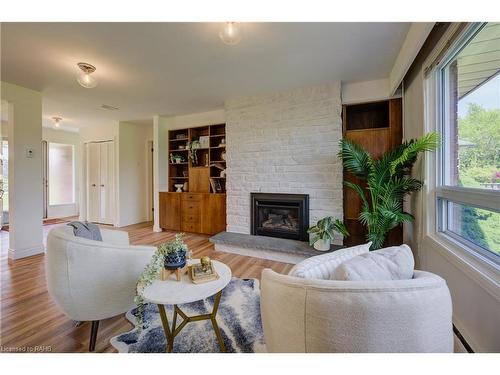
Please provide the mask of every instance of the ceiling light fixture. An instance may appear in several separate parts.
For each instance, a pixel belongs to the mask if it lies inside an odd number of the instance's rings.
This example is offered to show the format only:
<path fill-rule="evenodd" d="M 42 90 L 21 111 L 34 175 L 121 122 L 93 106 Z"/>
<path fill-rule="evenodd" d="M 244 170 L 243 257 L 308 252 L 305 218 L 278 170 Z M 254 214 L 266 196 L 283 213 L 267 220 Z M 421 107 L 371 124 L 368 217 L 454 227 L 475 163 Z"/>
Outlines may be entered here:
<path fill-rule="evenodd" d="M 240 41 L 242 36 L 240 24 L 236 22 L 226 22 L 223 27 L 219 34 L 220 39 L 226 44 L 232 46 L 238 44 Z"/>
<path fill-rule="evenodd" d="M 60 122 L 63 120 L 61 119 L 63 118 L 55 116 L 57 117 L 52 117 L 52 118 L 54 121 L 54 128 L 60 128 Z"/>
<path fill-rule="evenodd" d="M 90 75 L 96 70 L 95 66 L 92 65 L 87 63 L 81 62 L 77 64 L 81 71 L 78 75 L 77 78 L 78 83 L 82 86 L 86 88 L 93 88 L 97 86 L 97 80 L 93 77 Z"/>

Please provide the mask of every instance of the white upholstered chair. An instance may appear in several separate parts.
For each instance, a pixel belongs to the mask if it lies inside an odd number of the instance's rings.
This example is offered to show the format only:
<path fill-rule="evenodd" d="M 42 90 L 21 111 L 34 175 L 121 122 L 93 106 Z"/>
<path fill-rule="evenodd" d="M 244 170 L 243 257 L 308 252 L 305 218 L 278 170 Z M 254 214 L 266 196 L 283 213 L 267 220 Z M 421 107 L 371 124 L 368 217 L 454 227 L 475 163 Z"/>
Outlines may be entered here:
<path fill-rule="evenodd" d="M 268 268 L 263 271 L 261 281 L 261 312 L 266 345 L 269 352 L 453 352 L 452 319 L 452 307 L 450 294 L 445 281 L 439 276 L 424 271 L 414 271 L 414 279 L 406 280 L 376 281 L 337 281 L 328 279 L 339 264 L 368 250 L 359 248 L 353 249 L 349 248 L 311 258 L 296 266 L 291 272 L 296 276 L 278 274 Z"/>
<path fill-rule="evenodd" d="M 46 275 L 49 293 L 63 312 L 71 319 L 78 321 L 92 321 L 92 325 L 89 350 L 94 351 L 99 320 L 109 318 L 123 313 L 134 306 L 135 287 L 138 279 L 156 249 L 150 246 L 129 246 L 128 232 L 106 229 L 101 229 L 102 242 L 73 236 L 73 228 L 65 225 L 53 229 L 49 232 L 47 240 L 46 269 Z"/>

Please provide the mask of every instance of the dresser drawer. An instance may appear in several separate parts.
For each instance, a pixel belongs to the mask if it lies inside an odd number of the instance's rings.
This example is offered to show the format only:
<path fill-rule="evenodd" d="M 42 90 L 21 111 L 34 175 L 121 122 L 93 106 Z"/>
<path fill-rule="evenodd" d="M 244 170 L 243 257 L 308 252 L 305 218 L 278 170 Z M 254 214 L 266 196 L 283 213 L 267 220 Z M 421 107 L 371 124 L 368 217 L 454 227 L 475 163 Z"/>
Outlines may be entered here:
<path fill-rule="evenodd" d="M 181 206 L 183 215 L 186 214 L 195 215 L 199 215 L 201 210 L 201 203 L 196 201 L 182 201 L 182 202 Z"/>
<path fill-rule="evenodd" d="M 199 222 L 197 223 L 195 223 L 183 221 L 181 225 L 181 230 L 185 232 L 200 232 L 201 228 L 201 226 Z"/>
<path fill-rule="evenodd" d="M 201 223 L 201 218 L 199 214 L 193 214 L 183 213 L 182 218 L 182 222 L 187 223 L 195 223 L 197 224 Z"/>
<path fill-rule="evenodd" d="M 198 202 L 202 200 L 202 196 L 201 194 L 191 193 L 185 193 L 184 195 L 183 193 L 181 199 L 184 201 L 198 201 Z"/>

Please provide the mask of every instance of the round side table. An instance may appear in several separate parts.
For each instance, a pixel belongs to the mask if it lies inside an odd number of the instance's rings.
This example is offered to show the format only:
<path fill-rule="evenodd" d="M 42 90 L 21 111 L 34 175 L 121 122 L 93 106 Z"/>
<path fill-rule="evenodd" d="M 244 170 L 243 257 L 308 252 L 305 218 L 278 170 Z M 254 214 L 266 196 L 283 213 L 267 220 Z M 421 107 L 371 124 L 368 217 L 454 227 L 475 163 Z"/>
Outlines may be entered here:
<path fill-rule="evenodd" d="M 157 280 L 143 290 L 142 295 L 143 299 L 147 302 L 154 303 L 158 305 L 160 315 L 167 342 L 167 352 L 172 352 L 173 348 L 174 339 L 184 327 L 188 323 L 203 320 L 210 320 L 216 335 L 221 351 L 225 351 L 224 343 L 216 320 L 216 316 L 221 296 L 223 290 L 230 281 L 232 276 L 230 268 L 225 264 L 212 259 L 212 264 L 219 276 L 219 279 L 201 284 L 194 284 L 188 274 L 183 274 L 180 281 L 170 280 L 161 281 Z M 214 294 L 215 296 L 212 313 L 194 316 L 187 316 L 177 305 L 184 304 L 206 299 Z M 172 326 L 170 326 L 165 310 L 164 305 L 173 305 L 174 310 Z M 183 320 L 177 327 L 177 314 L 182 316 Z M 199 263 L 199 259 L 192 259 L 187 264 L 192 264 Z"/>

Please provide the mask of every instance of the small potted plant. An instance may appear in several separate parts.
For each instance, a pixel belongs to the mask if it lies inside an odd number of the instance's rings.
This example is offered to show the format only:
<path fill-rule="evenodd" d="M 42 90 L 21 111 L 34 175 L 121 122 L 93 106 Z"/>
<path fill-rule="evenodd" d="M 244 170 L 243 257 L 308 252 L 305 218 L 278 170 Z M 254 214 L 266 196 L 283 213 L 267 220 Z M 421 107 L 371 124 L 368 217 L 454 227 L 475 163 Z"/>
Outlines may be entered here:
<path fill-rule="evenodd" d="M 158 247 L 158 251 L 164 254 L 164 268 L 169 270 L 173 270 L 184 267 L 186 264 L 186 259 L 188 250 L 187 245 L 183 242 L 181 234 L 176 234 L 175 240 L 162 244 Z"/>
<path fill-rule="evenodd" d="M 197 150 L 202 147 L 201 146 L 199 140 L 194 140 L 192 141 L 187 143 L 188 152 L 188 156 L 191 161 L 193 166 L 197 166 L 198 164 Z"/>
<path fill-rule="evenodd" d="M 176 163 L 178 164 L 184 161 L 184 160 L 183 156 L 179 155 L 170 154 L 170 159 L 172 163 Z"/>
<path fill-rule="evenodd" d="M 318 221 L 317 224 L 309 228 L 308 232 L 310 235 L 310 245 L 314 246 L 315 249 L 319 251 L 326 251 L 330 250 L 331 241 L 333 240 L 336 232 L 344 236 L 348 236 L 349 234 L 343 222 L 330 216 L 328 216 Z"/>

